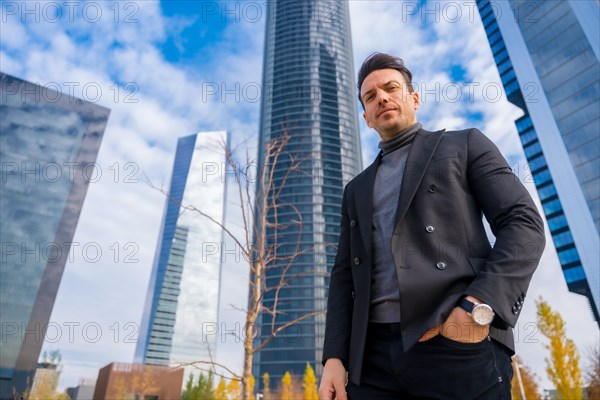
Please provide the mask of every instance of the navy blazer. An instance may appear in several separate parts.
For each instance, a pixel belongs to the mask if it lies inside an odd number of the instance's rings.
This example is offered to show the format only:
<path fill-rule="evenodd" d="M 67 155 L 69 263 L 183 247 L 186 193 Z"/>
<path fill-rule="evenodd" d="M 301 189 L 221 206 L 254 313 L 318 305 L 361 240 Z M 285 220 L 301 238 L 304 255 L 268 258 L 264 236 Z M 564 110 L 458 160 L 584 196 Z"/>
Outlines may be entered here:
<path fill-rule="evenodd" d="M 400 292 L 402 342 L 406 351 L 415 344 L 425 331 L 444 322 L 461 297 L 471 295 L 490 305 L 496 313 L 489 335 L 514 351 L 514 341 L 512 331 L 522 307 L 530 280 L 538 264 L 545 245 L 543 222 L 528 192 L 515 175 L 495 145 L 477 129 L 431 132 L 421 129 L 414 138 L 406 163 L 391 244 Z M 341 358 L 348 370 L 350 380 L 359 385 L 369 317 L 372 261 L 372 203 L 374 182 L 381 155 L 345 187 L 342 207 L 341 228 L 336 258 L 330 278 L 323 362 L 330 358 Z M 493 247 L 489 244 L 482 219 L 482 212 L 497 239 Z"/>

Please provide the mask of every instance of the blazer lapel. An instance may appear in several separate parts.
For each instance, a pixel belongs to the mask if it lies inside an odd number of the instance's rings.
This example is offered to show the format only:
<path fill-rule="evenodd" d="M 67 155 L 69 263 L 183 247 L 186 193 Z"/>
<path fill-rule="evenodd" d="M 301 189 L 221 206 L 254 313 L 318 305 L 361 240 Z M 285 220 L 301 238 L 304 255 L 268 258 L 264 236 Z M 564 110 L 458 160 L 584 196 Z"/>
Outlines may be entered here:
<path fill-rule="evenodd" d="M 363 241 L 369 253 L 369 259 L 372 255 L 372 215 L 373 193 L 374 184 L 377 170 L 381 160 L 381 151 L 374 161 L 359 177 L 356 183 L 355 189 L 356 187 L 355 199 L 358 217 L 358 221 Z"/>
<path fill-rule="evenodd" d="M 416 135 L 414 139 L 407 159 L 403 176 L 401 191 L 395 217 L 395 230 L 403 218 L 418 188 L 426 170 L 443 135 L 445 129 L 435 132 L 431 132 L 421 129 Z"/>

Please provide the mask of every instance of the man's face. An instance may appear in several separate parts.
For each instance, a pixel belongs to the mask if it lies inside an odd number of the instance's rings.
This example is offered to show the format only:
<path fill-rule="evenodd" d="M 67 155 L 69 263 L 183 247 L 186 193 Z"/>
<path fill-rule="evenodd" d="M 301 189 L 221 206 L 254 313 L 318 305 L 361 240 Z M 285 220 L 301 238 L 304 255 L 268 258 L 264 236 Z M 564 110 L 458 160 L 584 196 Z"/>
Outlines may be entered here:
<path fill-rule="evenodd" d="M 410 92 L 404 77 L 399 71 L 392 69 L 375 70 L 367 76 L 363 82 L 361 89 L 361 98 L 365 109 L 363 116 L 369 128 L 376 130 L 384 141 L 392 138 L 399 132 L 416 123 L 416 112 L 420 104 L 417 92 Z"/>

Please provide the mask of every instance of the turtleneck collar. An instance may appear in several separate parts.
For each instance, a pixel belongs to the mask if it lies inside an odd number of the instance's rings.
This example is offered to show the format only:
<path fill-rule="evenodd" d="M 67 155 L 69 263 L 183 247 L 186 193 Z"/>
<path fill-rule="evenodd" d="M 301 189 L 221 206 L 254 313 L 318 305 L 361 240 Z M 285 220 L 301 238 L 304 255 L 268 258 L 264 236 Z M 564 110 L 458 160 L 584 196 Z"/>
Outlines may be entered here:
<path fill-rule="evenodd" d="M 393 138 L 385 141 L 380 141 L 378 146 L 382 151 L 383 155 L 389 154 L 395 150 L 405 146 L 412 143 L 413 139 L 417 132 L 421 129 L 422 125 L 418 122 L 416 123 L 395 135 Z"/>

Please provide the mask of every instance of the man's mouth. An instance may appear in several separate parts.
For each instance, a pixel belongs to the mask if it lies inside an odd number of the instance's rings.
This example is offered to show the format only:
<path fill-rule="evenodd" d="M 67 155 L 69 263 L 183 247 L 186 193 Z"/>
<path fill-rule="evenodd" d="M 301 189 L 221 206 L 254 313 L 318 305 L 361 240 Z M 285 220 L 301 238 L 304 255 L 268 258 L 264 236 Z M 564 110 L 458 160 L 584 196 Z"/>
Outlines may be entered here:
<path fill-rule="evenodd" d="M 392 111 L 395 109 L 389 108 L 385 109 L 384 109 L 380 111 L 377 115 L 378 118 L 380 116 L 387 112 Z"/>

